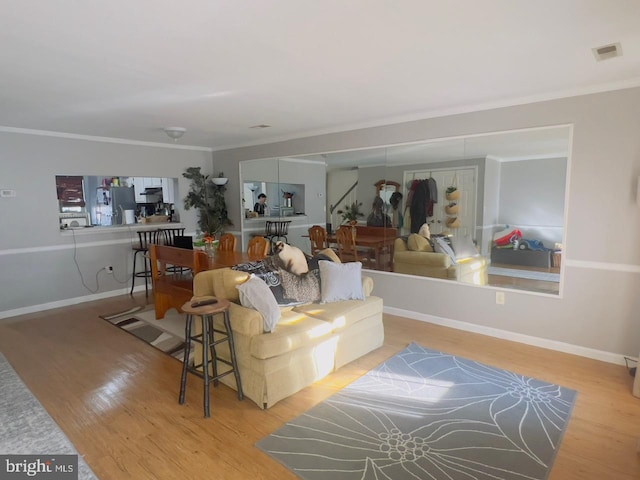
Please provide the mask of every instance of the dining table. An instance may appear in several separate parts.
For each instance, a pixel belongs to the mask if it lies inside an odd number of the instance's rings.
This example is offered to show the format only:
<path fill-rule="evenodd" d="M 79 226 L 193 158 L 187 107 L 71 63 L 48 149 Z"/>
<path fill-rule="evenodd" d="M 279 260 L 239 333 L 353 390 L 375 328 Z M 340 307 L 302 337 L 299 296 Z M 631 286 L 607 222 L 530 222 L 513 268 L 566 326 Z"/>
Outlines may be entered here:
<path fill-rule="evenodd" d="M 375 269 L 380 270 L 393 271 L 393 251 L 396 235 L 374 235 L 357 233 L 355 239 L 355 244 L 358 250 L 363 250 L 369 253 L 369 257 L 373 260 Z M 337 245 L 337 238 L 335 232 L 327 235 L 327 240 L 330 246 Z M 383 260 L 385 252 L 389 252 L 389 261 L 385 263 Z"/>
<path fill-rule="evenodd" d="M 228 267 L 232 267 L 239 264 L 258 261 L 264 259 L 264 257 L 257 256 L 248 254 L 247 252 L 237 251 L 215 251 L 214 256 L 208 256 L 208 259 L 203 264 L 204 270 L 211 270 Z"/>

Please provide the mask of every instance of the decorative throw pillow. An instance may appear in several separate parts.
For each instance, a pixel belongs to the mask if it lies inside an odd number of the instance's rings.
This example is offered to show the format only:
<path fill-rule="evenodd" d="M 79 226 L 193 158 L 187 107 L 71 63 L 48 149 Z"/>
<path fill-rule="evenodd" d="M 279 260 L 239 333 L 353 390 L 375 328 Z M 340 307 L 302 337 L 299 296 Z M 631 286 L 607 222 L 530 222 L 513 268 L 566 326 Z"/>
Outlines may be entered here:
<path fill-rule="evenodd" d="M 454 252 L 457 260 L 461 260 L 467 258 L 478 256 L 479 254 L 475 245 L 469 235 L 463 236 L 456 236 L 452 237 L 451 241 L 451 245 Z"/>
<path fill-rule="evenodd" d="M 300 303 L 286 296 L 283 289 L 279 272 L 281 264 L 278 258 L 275 255 L 263 260 L 255 262 L 250 262 L 234 266 L 232 269 L 253 274 L 260 278 L 267 284 L 276 300 L 277 304 L 281 306 L 295 305 Z"/>
<path fill-rule="evenodd" d="M 427 239 L 430 239 L 431 235 L 430 233 L 430 229 L 428 223 L 424 223 L 420 228 L 418 232 L 418 234 L 422 236 Z"/>
<path fill-rule="evenodd" d="M 439 253 L 443 253 L 447 254 L 451 259 L 453 265 L 457 264 L 456 255 L 452 249 L 443 237 L 433 237 L 434 244 L 434 248 L 435 252 Z"/>
<path fill-rule="evenodd" d="M 407 248 L 412 251 L 432 252 L 434 251 L 428 239 L 424 237 L 419 234 L 410 234 L 407 240 Z"/>
<path fill-rule="evenodd" d="M 320 302 L 321 298 L 321 290 L 320 285 L 319 270 L 312 270 L 307 273 L 300 275 L 296 275 L 285 270 L 281 269 L 279 272 L 286 297 L 296 300 L 297 302 L 310 303 Z"/>
<path fill-rule="evenodd" d="M 315 256 L 311 257 L 307 257 L 307 263 L 309 272 L 313 271 L 314 270 L 319 270 L 319 261 L 322 260 L 330 261 L 334 261 L 332 258 L 325 254 L 321 253 L 317 253 Z"/>
<path fill-rule="evenodd" d="M 264 281 L 255 275 L 251 275 L 249 279 L 236 287 L 239 291 L 240 302 L 242 306 L 256 310 L 263 316 L 263 331 L 271 333 L 273 332 L 281 315 L 280 309 L 277 304 L 274 296 L 270 289 Z"/>
<path fill-rule="evenodd" d="M 362 266 L 361 262 L 350 262 L 338 264 L 330 261 L 319 261 L 321 286 L 321 303 L 326 303 L 344 300 L 364 300 L 364 295 L 362 287 L 362 279 L 361 272 Z"/>

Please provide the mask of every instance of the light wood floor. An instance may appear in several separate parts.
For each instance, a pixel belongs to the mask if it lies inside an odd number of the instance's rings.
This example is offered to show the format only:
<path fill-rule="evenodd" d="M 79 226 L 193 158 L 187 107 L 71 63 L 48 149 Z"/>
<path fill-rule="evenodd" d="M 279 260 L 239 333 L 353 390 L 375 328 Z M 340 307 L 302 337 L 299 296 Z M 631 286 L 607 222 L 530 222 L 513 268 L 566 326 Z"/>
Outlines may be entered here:
<path fill-rule="evenodd" d="M 235 392 L 222 385 L 212 391 L 212 418 L 202 418 L 202 381 L 193 375 L 189 380 L 186 406 L 178 406 L 177 399 L 181 363 L 103 320 L 97 315 L 123 310 L 144 298 L 119 297 L 25 316 L 0 323 L 0 349 L 40 401 L 61 427 L 101 480 L 118 479 L 293 479 L 298 477 L 253 446 L 255 442 L 335 392 L 414 341 L 424 346 L 452 353 L 575 389 L 580 393 L 564 439 L 550 476 L 550 480 L 633 480 L 640 478 L 640 457 L 636 451 L 640 428 L 640 399 L 631 396 L 632 378 L 623 367 L 393 316 L 385 315 L 385 341 L 384 346 L 264 412 L 249 400 L 238 402 Z"/>

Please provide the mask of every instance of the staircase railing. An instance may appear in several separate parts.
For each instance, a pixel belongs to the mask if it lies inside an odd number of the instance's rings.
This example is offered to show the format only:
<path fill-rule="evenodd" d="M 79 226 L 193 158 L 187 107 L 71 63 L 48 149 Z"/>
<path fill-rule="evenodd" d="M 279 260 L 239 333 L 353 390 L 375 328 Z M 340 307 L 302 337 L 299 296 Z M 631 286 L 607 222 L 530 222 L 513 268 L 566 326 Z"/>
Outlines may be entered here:
<path fill-rule="evenodd" d="M 330 214 L 333 214 L 334 211 L 345 198 L 357 187 L 358 183 L 358 181 L 356 181 L 342 196 L 336 203 L 335 205 L 331 205 L 330 208 Z"/>
<path fill-rule="evenodd" d="M 330 221 L 332 225 L 339 225 L 340 223 L 339 219 L 337 218 L 337 214 L 334 215 L 334 212 L 345 199 L 347 200 L 347 205 L 356 201 L 355 190 L 358 184 L 357 180 L 341 197 L 334 205 L 330 205 L 329 211 L 330 217 Z"/>

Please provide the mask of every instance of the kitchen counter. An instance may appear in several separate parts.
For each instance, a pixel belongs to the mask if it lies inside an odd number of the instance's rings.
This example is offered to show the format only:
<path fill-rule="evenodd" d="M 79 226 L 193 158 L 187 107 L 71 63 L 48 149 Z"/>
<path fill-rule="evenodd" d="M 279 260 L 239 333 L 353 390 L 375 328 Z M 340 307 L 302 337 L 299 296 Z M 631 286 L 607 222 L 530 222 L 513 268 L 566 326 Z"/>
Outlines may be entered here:
<path fill-rule="evenodd" d="M 177 222 L 155 222 L 153 223 L 139 223 L 120 225 L 102 226 L 75 228 L 60 230 L 61 236 L 99 235 L 112 234 L 118 234 L 141 231 L 152 230 L 163 228 L 181 228 L 185 226 L 181 223 Z"/>
<path fill-rule="evenodd" d="M 263 216 L 255 218 L 244 218 L 242 222 L 246 225 L 260 224 L 261 223 L 263 224 L 267 221 L 290 221 L 298 223 L 307 221 L 307 215 L 293 215 L 291 216 L 285 216 L 281 217 L 277 216 Z"/>

